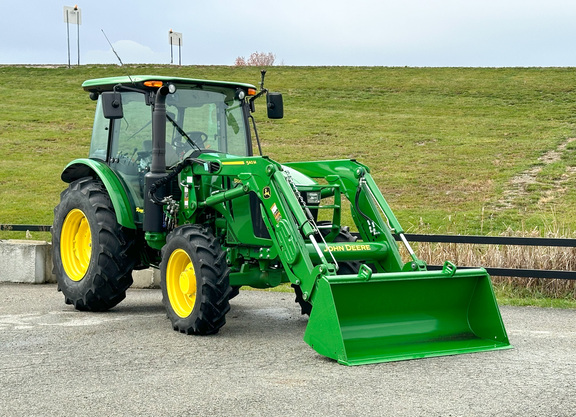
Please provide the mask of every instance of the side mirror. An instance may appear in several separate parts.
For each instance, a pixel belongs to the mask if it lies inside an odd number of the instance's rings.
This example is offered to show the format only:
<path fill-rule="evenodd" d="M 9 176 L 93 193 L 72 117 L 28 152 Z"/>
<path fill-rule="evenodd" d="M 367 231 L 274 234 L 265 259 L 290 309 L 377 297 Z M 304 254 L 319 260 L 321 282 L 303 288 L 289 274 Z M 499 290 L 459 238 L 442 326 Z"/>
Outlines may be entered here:
<path fill-rule="evenodd" d="M 283 118 L 283 99 L 281 93 L 273 92 L 267 92 L 267 108 L 268 118 L 273 119 L 279 119 Z"/>
<path fill-rule="evenodd" d="M 108 119 L 118 119 L 123 118 L 123 112 L 121 95 L 119 92 L 111 91 L 109 92 L 103 92 L 101 95 L 102 105 L 104 117 Z"/>

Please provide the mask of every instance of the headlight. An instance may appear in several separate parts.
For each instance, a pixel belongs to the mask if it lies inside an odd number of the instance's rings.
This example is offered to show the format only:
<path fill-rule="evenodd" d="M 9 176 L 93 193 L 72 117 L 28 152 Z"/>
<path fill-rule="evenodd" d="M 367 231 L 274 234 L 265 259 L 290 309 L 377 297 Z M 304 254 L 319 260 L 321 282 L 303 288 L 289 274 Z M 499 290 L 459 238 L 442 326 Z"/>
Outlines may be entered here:
<path fill-rule="evenodd" d="M 308 204 L 311 205 L 317 205 L 320 203 L 321 197 L 321 193 L 319 192 L 307 192 L 306 195 L 306 199 Z"/>

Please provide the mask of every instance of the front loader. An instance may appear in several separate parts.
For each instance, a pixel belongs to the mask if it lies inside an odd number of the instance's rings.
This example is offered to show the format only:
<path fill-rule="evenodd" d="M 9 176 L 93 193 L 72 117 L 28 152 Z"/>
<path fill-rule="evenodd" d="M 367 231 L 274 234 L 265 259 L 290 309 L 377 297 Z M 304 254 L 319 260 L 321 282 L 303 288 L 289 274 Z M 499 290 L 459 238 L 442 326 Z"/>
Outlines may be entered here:
<path fill-rule="evenodd" d="M 263 289 L 291 283 L 303 313 L 311 315 L 303 339 L 321 355 L 352 365 L 510 348 L 488 274 L 483 268 L 459 269 L 448 261 L 440 271 L 430 271 L 411 249 L 400 225 L 371 176 L 369 168 L 353 160 L 279 163 L 263 155 L 253 156 L 252 142 L 261 148 L 252 114 L 258 98 L 265 95 L 269 118 L 276 119 L 283 117 L 282 95 L 264 89 L 264 71 L 259 91 L 250 84 L 156 76 L 115 77 L 85 81 L 83 87 L 97 103 L 89 158 L 73 160 L 64 170 L 61 178 L 69 184 L 57 206 L 52 230 L 55 274 L 66 302 L 79 310 L 104 311 L 120 303 L 132 282 L 133 269 L 160 268 L 163 301 L 173 328 L 181 333 L 203 335 L 216 333 L 224 324 L 231 300 L 243 285 Z M 403 262 L 397 241 L 404 245 L 411 259 Z M 341 219 L 352 217 L 354 235 Z"/>

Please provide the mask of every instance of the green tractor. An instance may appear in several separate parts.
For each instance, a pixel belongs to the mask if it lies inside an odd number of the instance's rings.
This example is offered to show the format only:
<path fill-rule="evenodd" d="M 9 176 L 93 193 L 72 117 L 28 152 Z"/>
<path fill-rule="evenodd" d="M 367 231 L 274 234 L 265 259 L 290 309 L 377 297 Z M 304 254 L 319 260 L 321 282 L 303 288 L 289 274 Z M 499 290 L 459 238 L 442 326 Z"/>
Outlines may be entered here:
<path fill-rule="evenodd" d="M 269 118 L 283 118 L 283 97 L 264 88 L 264 70 L 259 90 L 250 84 L 159 76 L 129 76 L 87 80 L 82 86 L 97 103 L 89 157 L 69 162 L 60 177 L 69 184 L 54 212 L 53 237 L 54 269 L 66 303 L 84 311 L 106 311 L 121 302 L 132 282 L 132 271 L 152 267 L 160 269 L 163 302 L 174 330 L 187 334 L 204 335 L 218 333 L 230 308 L 229 300 L 238 294 L 240 287 L 268 288 L 291 283 L 303 313 L 310 315 L 304 339 L 314 350 L 345 365 L 352 365 L 510 348 L 509 341 L 496 303 L 489 275 L 483 268 L 459 269 L 447 261 L 441 270 L 429 270 L 410 247 L 397 220 L 371 176 L 369 168 L 353 160 L 280 163 L 262 155 L 254 118 L 255 100 L 265 95 Z M 403 262 L 397 241 L 406 246 L 410 259 Z M 344 218 L 353 218 L 355 234 L 340 220 Z M 253 155 L 253 142 L 260 154 Z"/>

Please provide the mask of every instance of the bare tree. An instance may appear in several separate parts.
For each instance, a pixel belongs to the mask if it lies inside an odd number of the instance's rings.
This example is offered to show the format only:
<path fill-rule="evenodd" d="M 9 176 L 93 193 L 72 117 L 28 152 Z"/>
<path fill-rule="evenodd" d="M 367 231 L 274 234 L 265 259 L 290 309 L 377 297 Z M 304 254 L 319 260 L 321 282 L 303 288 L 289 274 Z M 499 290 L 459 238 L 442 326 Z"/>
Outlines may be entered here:
<path fill-rule="evenodd" d="M 235 66 L 273 66 L 276 58 L 275 54 L 271 53 L 272 52 L 267 53 L 261 52 L 255 51 L 257 52 L 253 52 L 247 60 L 241 56 L 237 57 L 235 61 Z"/>

